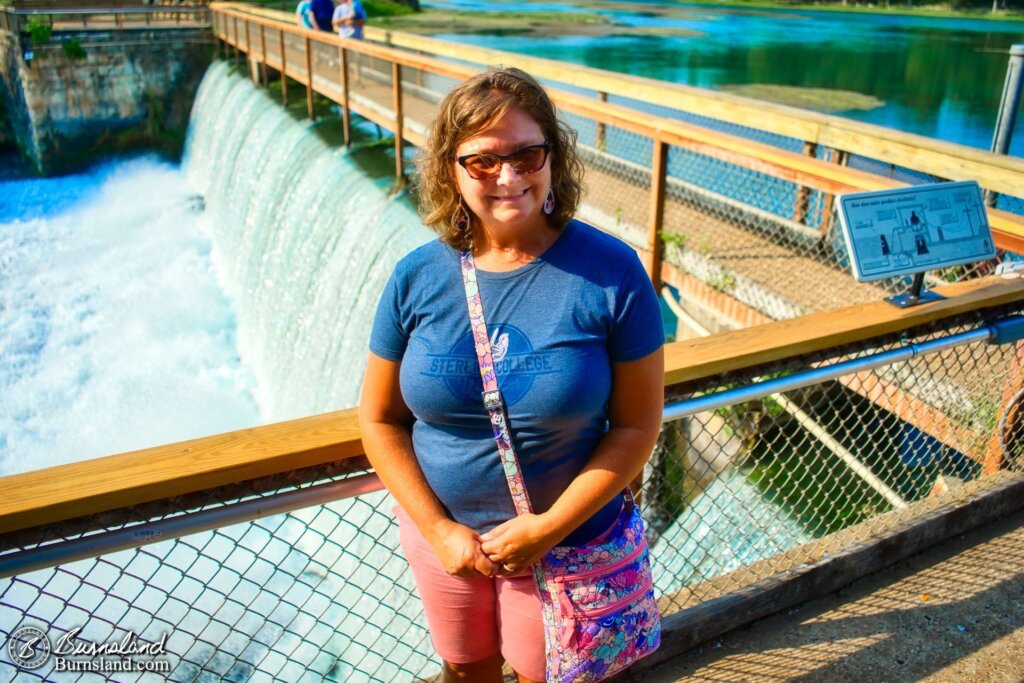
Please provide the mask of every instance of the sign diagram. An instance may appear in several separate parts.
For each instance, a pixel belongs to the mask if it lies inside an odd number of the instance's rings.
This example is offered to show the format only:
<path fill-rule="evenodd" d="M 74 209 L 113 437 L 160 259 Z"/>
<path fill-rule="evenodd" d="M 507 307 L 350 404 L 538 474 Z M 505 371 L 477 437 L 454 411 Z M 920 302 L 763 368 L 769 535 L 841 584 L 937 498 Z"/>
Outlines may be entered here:
<path fill-rule="evenodd" d="M 856 278 L 863 281 L 916 273 L 995 257 L 994 245 L 980 189 L 976 182 L 959 182 L 900 188 L 892 190 L 844 195 L 839 199 L 839 214 Z"/>

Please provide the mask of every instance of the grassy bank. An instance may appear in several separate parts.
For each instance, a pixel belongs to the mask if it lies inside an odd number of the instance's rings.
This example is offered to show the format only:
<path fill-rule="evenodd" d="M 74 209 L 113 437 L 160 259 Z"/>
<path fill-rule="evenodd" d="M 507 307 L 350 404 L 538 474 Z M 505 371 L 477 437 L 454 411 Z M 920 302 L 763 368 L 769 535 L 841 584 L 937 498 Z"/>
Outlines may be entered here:
<path fill-rule="evenodd" d="M 563 36 L 643 36 L 694 37 L 702 34 L 691 30 L 659 27 L 637 27 L 617 24 L 609 15 L 595 12 L 513 11 L 479 12 L 427 8 L 420 12 L 371 18 L 370 24 L 384 28 L 422 34 L 461 34 Z M 577 3 L 582 9 L 597 9 L 601 5 Z"/>
<path fill-rule="evenodd" d="M 870 14 L 922 16 L 944 18 L 965 18 L 1024 22 L 1024 4 L 1011 3 L 1004 9 L 992 13 L 992 3 L 983 3 L 970 5 L 945 3 L 930 3 L 916 6 L 909 2 L 900 1 L 844 5 L 840 2 L 791 2 L 767 0 L 675 0 L 681 4 L 720 8 L 727 7 L 761 9 L 780 9 L 813 10 Z"/>

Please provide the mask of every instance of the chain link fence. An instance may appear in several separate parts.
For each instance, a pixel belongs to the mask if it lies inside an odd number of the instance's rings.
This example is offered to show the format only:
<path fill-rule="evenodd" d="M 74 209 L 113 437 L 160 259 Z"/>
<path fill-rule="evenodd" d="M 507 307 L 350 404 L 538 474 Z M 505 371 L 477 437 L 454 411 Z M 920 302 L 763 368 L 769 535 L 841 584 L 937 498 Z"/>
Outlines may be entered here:
<path fill-rule="evenodd" d="M 652 531 L 656 581 L 666 611 L 677 611 L 744 587 L 802 563 L 813 561 L 903 522 L 968 491 L 973 483 L 1006 469 L 1024 469 L 1024 424 L 1016 417 L 1022 405 L 1024 344 L 991 345 L 980 341 L 800 389 L 776 394 L 668 423 L 646 473 L 645 512 Z M 784 377 L 799 367 L 830 365 L 976 328 L 980 320 L 964 319 L 854 348 L 838 349 L 721 379 L 726 386 L 745 386 L 758 377 Z"/>
<path fill-rule="evenodd" d="M 849 258 L 835 211 L 835 196 L 792 181 L 793 169 L 776 167 L 697 140 L 691 148 L 672 146 L 668 148 L 666 197 L 661 224 L 669 263 L 702 283 L 703 289 L 727 294 L 752 312 L 743 319 L 780 319 L 876 299 L 908 289 L 909 278 L 859 284 L 849 276 Z M 587 167 L 587 191 L 580 216 L 638 247 L 646 248 L 648 227 L 654 222 L 651 196 L 654 143 L 651 137 L 582 115 L 565 112 L 564 119 L 578 133 L 581 152 Z M 726 135 L 913 185 L 944 180 L 927 173 L 797 139 L 633 98 L 612 95 L 545 78 L 545 85 L 647 114 L 655 127 L 659 117 L 699 127 L 713 136 Z M 353 106 L 381 126 L 394 119 L 395 93 L 391 61 L 348 48 L 346 80 Z M 424 137 L 440 100 L 458 81 L 439 67 L 401 66 L 401 94 L 404 131 Z M 341 101 L 340 47 L 311 40 L 312 62 L 318 91 Z M 925 282 L 929 287 L 990 274 L 1000 260 L 1018 256 L 1000 252 L 994 260 L 968 267 L 957 267 L 929 273 Z M 305 74 L 304 38 L 285 35 L 288 69 Z M 228 36 L 237 35 L 243 44 L 254 39 L 255 26 L 246 31 L 247 20 L 230 18 L 226 26 Z M 1024 215 L 1024 198 L 1002 194 L 997 199 L 997 207 Z M 277 45 L 270 44 L 267 51 L 276 60 Z M 408 173 L 413 166 L 411 157 L 403 169 Z M 447 60 L 452 68 L 465 68 Z"/>
<path fill-rule="evenodd" d="M 649 526 L 658 595 L 665 613 L 685 610 L 841 548 L 965 493 L 978 480 L 1024 465 L 1024 419 L 1020 418 L 1024 345 L 972 343 L 902 362 L 668 422 L 646 472 L 642 500 Z M 54 643 L 67 634 L 96 643 L 119 641 L 130 633 L 145 641 L 165 643 L 166 672 L 102 674 L 66 670 L 89 657 L 52 658 L 34 671 L 17 667 L 7 647 L 0 651 L 0 674 L 7 679 L 61 681 L 91 680 L 98 674 L 124 681 L 156 676 L 176 681 L 311 680 L 392 681 L 430 680 L 439 672 L 410 574 L 399 553 L 390 497 L 380 491 L 30 572 L 0 580 L 0 630 L 8 641 L 23 626 L 39 627 Z M 147 523 L 249 500 L 273 498 L 323 482 L 350 482 L 360 471 L 335 464 L 5 536 L 1 562 L 20 550 L 133 526 L 144 536 Z M 905 334 L 827 351 L 670 389 L 671 402 L 857 358 L 977 327 L 982 318 L 973 314 Z M 1021 313 L 1021 305 L 1001 313 Z"/>

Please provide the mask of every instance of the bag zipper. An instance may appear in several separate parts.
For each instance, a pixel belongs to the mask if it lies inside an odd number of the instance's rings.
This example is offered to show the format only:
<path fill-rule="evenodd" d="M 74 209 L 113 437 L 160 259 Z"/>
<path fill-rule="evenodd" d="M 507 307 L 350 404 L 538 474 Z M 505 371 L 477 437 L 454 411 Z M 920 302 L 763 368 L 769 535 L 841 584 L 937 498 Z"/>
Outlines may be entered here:
<path fill-rule="evenodd" d="M 590 610 L 582 610 L 576 613 L 578 616 L 588 618 L 597 618 L 621 608 L 625 604 L 634 600 L 639 595 L 645 592 L 653 587 L 653 578 L 649 575 L 640 588 L 626 596 L 610 604 L 603 607 Z"/>
<path fill-rule="evenodd" d="M 610 565 L 581 572 L 553 577 L 554 581 L 563 583 L 569 581 L 573 581 L 604 573 L 610 573 L 622 566 L 636 559 L 646 548 L 646 543 L 642 540 L 630 553 L 621 559 Z"/>

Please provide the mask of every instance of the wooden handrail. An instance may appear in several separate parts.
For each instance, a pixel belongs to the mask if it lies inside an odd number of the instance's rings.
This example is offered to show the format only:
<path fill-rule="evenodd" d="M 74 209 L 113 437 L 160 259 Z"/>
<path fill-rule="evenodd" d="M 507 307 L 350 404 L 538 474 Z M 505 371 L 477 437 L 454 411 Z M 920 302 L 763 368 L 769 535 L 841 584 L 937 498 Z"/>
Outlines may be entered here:
<path fill-rule="evenodd" d="M 907 185 L 895 180 L 793 152 L 738 136 L 719 132 L 673 119 L 655 116 L 635 109 L 564 91 L 552 90 L 551 94 L 558 106 L 568 112 L 584 116 L 600 124 L 612 125 L 667 144 L 689 150 L 830 194 L 887 189 Z M 231 17 L 296 35 L 409 67 L 457 79 L 463 79 L 477 72 L 473 67 L 451 64 L 432 57 L 414 55 L 400 49 L 339 37 L 333 34 L 299 27 L 281 20 L 279 12 L 230 3 L 211 3 L 212 10 Z M 996 247 L 1024 254 L 1024 216 L 990 208 L 988 212 Z M 390 124 L 372 112 L 361 112 L 382 126 Z M 405 137 L 414 144 L 420 144 L 423 139 L 409 131 Z M 1024 186 L 1024 162 L 1020 162 L 1021 184 L 1014 191 L 1019 194 L 1019 187 Z M 511 58 L 517 56 L 490 50 L 488 54 Z M 965 175 L 965 179 L 976 179 L 984 185 L 981 178 Z M 1003 159 L 1002 155 L 984 154 L 988 157 Z M 600 72 L 614 79 L 619 75 Z M 438 44 L 451 45 L 442 41 L 431 41 Z M 563 73 L 562 82 L 569 82 Z"/>
<path fill-rule="evenodd" d="M 537 76 L 588 89 L 667 107 L 880 160 L 952 180 L 976 179 L 982 185 L 998 192 L 1019 195 L 1024 184 L 1024 158 L 989 153 L 983 150 L 835 116 L 725 93 L 551 60 L 367 26 L 364 32 L 368 39 L 399 47 L 485 65 L 498 63 L 518 66 Z"/>
<path fill-rule="evenodd" d="M 245 481 L 363 455 L 355 408 L 54 467 L 0 478 L 0 534 Z M 842 345 L 866 341 L 958 315 L 1024 301 L 1024 281 L 991 277 L 958 283 L 936 290 L 949 298 L 908 309 L 898 309 L 882 300 L 666 346 L 665 386 L 706 381 L 705 389 L 714 389 L 719 373 L 746 369 Z"/>

